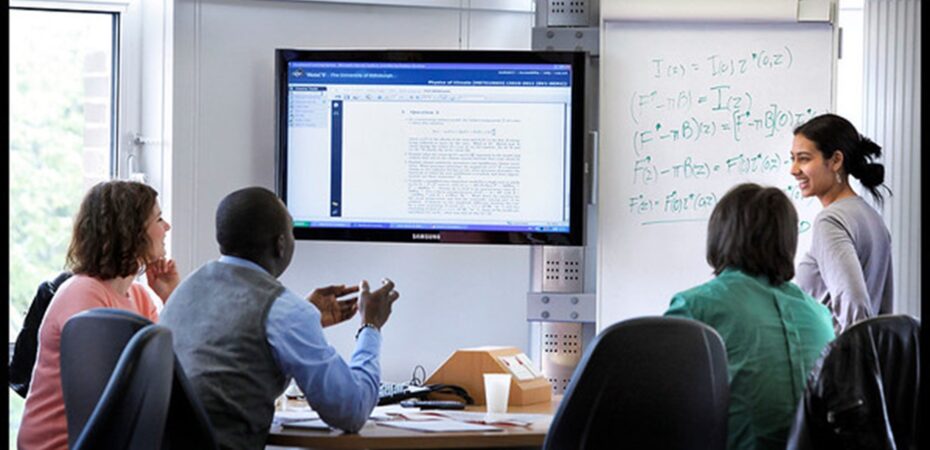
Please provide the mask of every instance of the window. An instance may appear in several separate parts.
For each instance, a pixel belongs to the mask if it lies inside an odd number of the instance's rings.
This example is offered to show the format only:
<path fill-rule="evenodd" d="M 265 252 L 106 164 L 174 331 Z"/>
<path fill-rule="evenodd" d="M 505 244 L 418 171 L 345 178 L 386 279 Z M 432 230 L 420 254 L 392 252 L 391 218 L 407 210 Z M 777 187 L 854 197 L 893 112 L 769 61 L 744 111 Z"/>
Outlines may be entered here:
<path fill-rule="evenodd" d="M 111 14 L 11 9 L 10 14 L 10 218 L 10 304 L 12 321 L 25 313 L 37 284 L 61 271 L 70 232 L 71 219 L 83 194 L 90 185 L 114 176 L 113 101 L 115 93 L 113 70 L 115 16 Z"/>
<path fill-rule="evenodd" d="M 864 25 L 863 0 L 841 0 L 839 4 L 838 25 L 842 29 L 841 55 L 837 67 L 836 113 L 850 120 L 857 129 L 861 130 L 863 118 L 862 104 L 864 92 L 863 85 L 864 61 L 864 44 L 863 31 Z"/>
<path fill-rule="evenodd" d="M 839 11 L 837 25 L 841 30 L 841 58 L 837 61 L 836 84 L 836 109 L 835 113 L 849 120 L 858 130 L 862 130 L 864 115 L 862 107 L 865 90 L 863 85 L 864 67 L 864 0 L 840 0 L 838 7 Z M 864 192 L 861 184 L 857 179 L 850 177 L 850 184 L 856 192 Z M 871 202 L 867 195 L 867 201 Z"/>
<path fill-rule="evenodd" d="M 10 117 L 9 157 L 10 161 L 9 286 L 10 338 L 11 348 L 38 284 L 53 277 L 63 270 L 65 253 L 70 239 L 72 219 L 85 192 L 92 184 L 117 176 L 118 148 L 118 103 L 120 15 L 118 10 L 97 7 L 92 10 L 66 9 L 44 9 L 41 2 L 14 2 L 10 6 L 9 81 Z M 14 448 L 24 401 L 10 389 L 10 448 Z M 57 2 L 56 7 L 80 8 L 79 4 L 72 2 Z"/>

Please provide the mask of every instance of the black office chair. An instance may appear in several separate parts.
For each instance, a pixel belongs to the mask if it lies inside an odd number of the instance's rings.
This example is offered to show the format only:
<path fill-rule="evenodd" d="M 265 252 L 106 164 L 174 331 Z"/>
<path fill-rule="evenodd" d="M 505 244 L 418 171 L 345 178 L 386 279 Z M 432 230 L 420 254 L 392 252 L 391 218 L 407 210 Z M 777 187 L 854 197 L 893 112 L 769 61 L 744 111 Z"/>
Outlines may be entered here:
<path fill-rule="evenodd" d="M 69 447 L 73 448 L 100 400 L 123 351 L 135 334 L 152 323 L 147 319 L 125 310 L 104 308 L 97 308 L 77 314 L 67 322 L 62 333 L 61 355 L 62 383 L 69 433 Z M 194 392 L 172 349 L 170 400 L 160 449 L 165 450 L 211 450 L 217 448 L 214 431 L 202 404 Z"/>
<path fill-rule="evenodd" d="M 851 326 L 826 347 L 808 378 L 804 397 L 799 404 L 788 442 L 788 449 L 921 449 L 921 412 L 918 404 L 920 392 L 920 324 L 917 319 L 904 315 L 884 315 L 865 320 Z"/>
<path fill-rule="evenodd" d="M 13 354 L 10 358 L 8 371 L 9 377 L 8 381 L 10 388 L 25 399 L 28 392 L 37 356 L 39 328 L 50 303 L 59 287 L 72 276 L 71 272 L 61 272 L 54 280 L 44 281 L 40 284 L 24 318 L 23 325 L 16 338 Z"/>
<path fill-rule="evenodd" d="M 95 449 L 118 449 L 161 450 L 171 393 L 174 365 L 171 332 L 166 328 L 150 324 L 138 330 L 121 349 L 117 343 L 127 332 L 139 324 L 141 317 L 115 317 L 112 311 L 96 316 L 93 309 L 75 316 L 66 323 L 62 333 L 62 385 L 69 428 L 69 446 L 72 450 Z M 107 381 L 97 401 L 86 393 L 96 390 L 100 379 L 106 377 Z M 120 355 L 112 369 L 106 363 L 114 353 Z M 112 341 L 100 340 L 111 336 Z"/>
<path fill-rule="evenodd" d="M 549 450 L 618 448 L 645 449 L 726 449 L 729 396 L 726 352 L 722 339 L 713 329 L 697 321 L 670 317 L 642 317 L 617 323 L 602 331 L 594 340 L 576 369 L 546 437 L 544 447 Z"/>
<path fill-rule="evenodd" d="M 60 357 L 62 387 L 68 425 L 69 447 L 73 449 L 78 437 L 84 429 L 107 385 L 122 353 L 128 343 L 137 332 L 153 323 L 147 319 L 131 312 L 119 309 L 103 308 L 96 308 L 77 314 L 67 321 L 62 331 Z"/>

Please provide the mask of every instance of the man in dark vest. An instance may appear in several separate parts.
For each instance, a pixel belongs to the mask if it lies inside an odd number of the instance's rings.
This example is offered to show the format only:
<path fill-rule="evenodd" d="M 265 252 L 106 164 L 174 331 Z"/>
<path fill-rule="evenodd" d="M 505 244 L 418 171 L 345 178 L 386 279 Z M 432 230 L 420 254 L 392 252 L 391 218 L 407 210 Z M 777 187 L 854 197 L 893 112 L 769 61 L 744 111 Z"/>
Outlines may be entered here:
<path fill-rule="evenodd" d="M 221 449 L 263 449 L 273 417 L 275 401 L 284 391 L 290 379 L 294 379 L 310 405 L 330 425 L 354 433 L 363 426 L 377 402 L 380 379 L 379 355 L 381 344 L 380 330 L 390 315 L 393 302 L 399 297 L 392 282 L 386 279 L 378 290 L 370 291 L 366 280 L 356 287 L 330 286 L 316 290 L 306 299 L 285 288 L 277 279 L 289 265 L 294 249 L 292 219 L 285 206 L 272 192 L 258 186 L 234 191 L 221 201 L 216 214 L 216 236 L 222 257 L 197 269 L 175 289 L 160 316 L 160 324 L 171 328 L 177 357 L 209 414 Z M 360 311 L 361 325 L 356 336 L 357 342 L 350 361 L 346 363 L 324 337 L 323 327 L 347 320 Z M 339 299 L 354 292 L 359 295 L 346 300 Z"/>

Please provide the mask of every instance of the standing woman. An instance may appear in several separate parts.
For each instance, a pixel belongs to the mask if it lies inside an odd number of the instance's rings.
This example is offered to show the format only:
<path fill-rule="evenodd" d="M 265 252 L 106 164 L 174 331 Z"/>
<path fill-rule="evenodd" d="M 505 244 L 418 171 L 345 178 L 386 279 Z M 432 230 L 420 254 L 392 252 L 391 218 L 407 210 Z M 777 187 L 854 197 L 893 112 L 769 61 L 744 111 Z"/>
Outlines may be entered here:
<path fill-rule="evenodd" d="M 166 260 L 165 236 L 170 226 L 161 216 L 154 189 L 141 183 L 125 181 L 108 181 L 93 186 L 83 199 L 75 219 L 66 261 L 68 266 L 74 273 L 58 290 L 50 303 L 39 329 L 39 345 L 37 359 L 18 436 L 18 448 L 26 450 L 41 449 L 68 449 L 68 433 L 60 374 L 60 341 L 62 329 L 69 318 L 83 311 L 99 307 L 124 309 L 157 321 L 157 308 L 143 286 L 133 280 L 145 269 L 149 287 L 165 301 L 180 281 L 174 261 Z"/>
<path fill-rule="evenodd" d="M 880 215 L 853 190 L 849 183 L 849 176 L 856 177 L 880 205 L 884 201 L 879 187 L 891 193 L 884 184 L 884 167 L 872 161 L 881 155 L 881 148 L 869 139 L 861 135 L 848 120 L 833 114 L 823 114 L 795 128 L 791 155 L 792 160 L 791 173 L 796 179 L 803 197 L 817 196 L 824 208 L 815 218 L 811 248 L 799 264 L 796 280 L 800 287 L 831 309 L 837 335 L 855 322 L 880 314 L 891 314 L 893 297 L 891 243 L 890 234 Z"/>

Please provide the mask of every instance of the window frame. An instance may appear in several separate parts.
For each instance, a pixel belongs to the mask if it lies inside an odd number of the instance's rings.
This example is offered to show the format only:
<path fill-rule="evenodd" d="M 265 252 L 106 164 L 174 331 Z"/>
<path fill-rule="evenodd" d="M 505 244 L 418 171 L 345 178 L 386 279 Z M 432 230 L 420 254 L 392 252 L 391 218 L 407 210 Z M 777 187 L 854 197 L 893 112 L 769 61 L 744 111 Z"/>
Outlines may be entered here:
<path fill-rule="evenodd" d="M 113 178 L 128 179 L 132 173 L 141 171 L 134 139 L 141 122 L 141 11 L 141 0 L 96 0 L 92 1 L 80 0 L 9 0 L 8 9 L 22 9 L 73 12 L 95 12 L 115 14 L 114 32 L 115 36 L 113 52 L 114 98 L 111 111 L 112 117 L 111 139 L 115 146 L 112 151 L 110 172 Z"/>

